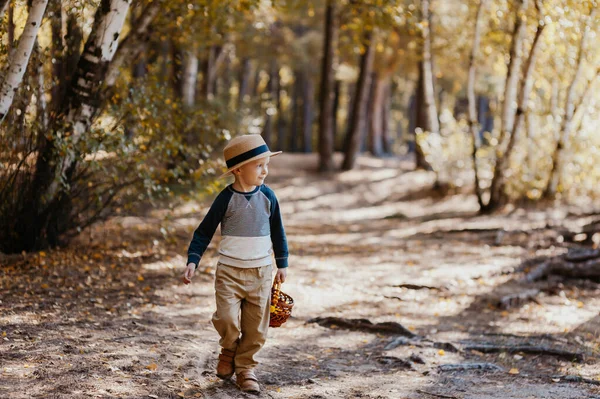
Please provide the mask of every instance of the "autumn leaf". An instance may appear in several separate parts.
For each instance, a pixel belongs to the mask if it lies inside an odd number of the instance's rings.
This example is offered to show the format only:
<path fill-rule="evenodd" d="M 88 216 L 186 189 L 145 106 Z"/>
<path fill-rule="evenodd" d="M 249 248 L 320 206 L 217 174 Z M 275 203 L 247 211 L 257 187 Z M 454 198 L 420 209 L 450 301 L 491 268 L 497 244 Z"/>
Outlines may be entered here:
<path fill-rule="evenodd" d="M 145 368 L 152 371 L 156 371 L 158 367 L 156 363 L 152 363 L 148 365 Z"/>

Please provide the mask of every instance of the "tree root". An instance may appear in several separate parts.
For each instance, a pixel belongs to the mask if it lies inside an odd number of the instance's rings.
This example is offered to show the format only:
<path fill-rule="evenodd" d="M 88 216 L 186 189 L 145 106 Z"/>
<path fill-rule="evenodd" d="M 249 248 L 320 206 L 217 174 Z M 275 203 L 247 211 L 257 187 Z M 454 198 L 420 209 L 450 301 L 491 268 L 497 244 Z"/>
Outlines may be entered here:
<path fill-rule="evenodd" d="M 397 322 L 385 322 L 374 324 L 367 319 L 349 319 L 333 317 L 319 317 L 308 320 L 308 323 L 316 323 L 322 326 L 331 328 L 334 325 L 345 329 L 362 331 L 385 334 L 400 335 L 412 338 L 418 336 Z"/>
<path fill-rule="evenodd" d="M 600 381 L 598 380 L 594 380 L 585 378 L 580 376 L 568 375 L 566 376 L 553 376 L 552 378 L 553 380 L 560 379 L 561 381 L 568 382 L 572 382 L 585 383 L 595 385 L 600 385 Z"/>
<path fill-rule="evenodd" d="M 446 364 L 438 366 L 438 370 L 442 372 L 465 371 L 473 370 L 490 371 L 505 371 L 502 367 L 492 363 L 466 363 L 464 364 Z"/>
<path fill-rule="evenodd" d="M 517 294 L 512 294 L 504 296 L 499 300 L 497 306 L 501 309 L 508 309 L 518 307 L 527 302 L 532 301 L 537 302 L 535 298 L 540 293 L 540 289 L 529 289 Z"/>
<path fill-rule="evenodd" d="M 522 345 L 517 345 L 513 346 L 505 345 L 470 345 L 463 348 L 466 350 L 473 350 L 485 353 L 492 353 L 503 352 L 514 353 L 521 352 L 535 354 L 542 354 L 554 356 L 570 361 L 584 362 L 585 354 L 578 352 L 572 352 L 564 350 L 545 347 L 546 346 Z"/>

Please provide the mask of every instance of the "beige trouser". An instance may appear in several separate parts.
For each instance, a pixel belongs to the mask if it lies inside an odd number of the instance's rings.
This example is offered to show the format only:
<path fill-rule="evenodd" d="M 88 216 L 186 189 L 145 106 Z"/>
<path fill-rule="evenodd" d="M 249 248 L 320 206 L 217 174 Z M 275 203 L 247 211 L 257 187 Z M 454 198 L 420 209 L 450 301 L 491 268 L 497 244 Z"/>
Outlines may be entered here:
<path fill-rule="evenodd" d="M 226 265 L 219 262 L 217 266 L 215 282 L 216 302 L 216 311 L 213 315 L 212 322 L 221 338 L 219 342 L 221 346 L 226 349 L 236 351 L 235 360 L 235 372 L 254 368 L 258 363 L 253 356 L 262 348 L 266 340 L 269 323 L 270 309 L 270 298 L 272 271 L 272 265 L 253 268 L 240 268 Z"/>

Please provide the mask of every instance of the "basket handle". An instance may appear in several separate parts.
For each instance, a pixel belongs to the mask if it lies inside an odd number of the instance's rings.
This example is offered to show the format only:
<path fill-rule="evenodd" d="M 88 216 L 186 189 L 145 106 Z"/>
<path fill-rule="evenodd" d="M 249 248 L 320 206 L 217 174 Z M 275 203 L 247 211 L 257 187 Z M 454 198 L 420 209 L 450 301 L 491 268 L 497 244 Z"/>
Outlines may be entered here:
<path fill-rule="evenodd" d="M 275 300 L 275 302 L 277 302 L 279 298 L 280 295 L 281 283 L 274 281 L 273 286 L 273 297 Z"/>

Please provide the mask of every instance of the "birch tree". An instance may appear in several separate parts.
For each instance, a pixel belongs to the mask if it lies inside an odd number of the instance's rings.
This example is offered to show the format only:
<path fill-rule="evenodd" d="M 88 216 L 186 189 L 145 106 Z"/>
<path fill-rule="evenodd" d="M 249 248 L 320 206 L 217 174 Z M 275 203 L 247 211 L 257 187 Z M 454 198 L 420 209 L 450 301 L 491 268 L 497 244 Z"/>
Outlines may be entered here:
<path fill-rule="evenodd" d="M 476 73 L 476 60 L 480 45 L 483 20 L 482 16 L 488 0 L 480 0 L 479 4 L 477 8 L 475 29 L 472 48 L 469 60 L 469 71 L 467 88 L 469 121 L 469 127 L 472 137 L 472 159 L 473 163 L 475 192 L 480 209 L 483 209 L 484 205 L 482 197 L 482 190 L 480 186 L 477 162 L 477 150 L 478 136 L 479 132 L 476 105 L 475 89 Z"/>
<path fill-rule="evenodd" d="M 576 70 L 567 90 L 564 115 L 562 119 L 556 146 L 552 154 L 552 164 L 547 184 L 544 193 L 544 197 L 549 198 L 554 197 L 557 191 L 559 185 L 560 177 L 558 170 L 562 159 L 563 151 L 573 130 L 575 112 L 584 104 L 589 92 L 593 86 L 595 77 L 587 83 L 586 88 L 579 102 L 576 105 L 576 85 L 581 79 L 584 69 L 584 55 L 589 35 L 595 25 L 594 24 L 598 11 L 598 5 L 592 5 L 592 9 L 583 29 L 582 38 L 579 45 Z"/>
<path fill-rule="evenodd" d="M 7 73 L 0 88 L 0 123 L 3 122 L 12 104 L 16 92 L 23 79 L 36 39 L 38 31 L 41 25 L 41 21 L 47 7 L 48 0 L 33 0 L 24 30 L 19 40 L 17 50 L 11 54 L 9 61 L 9 68 Z"/>

